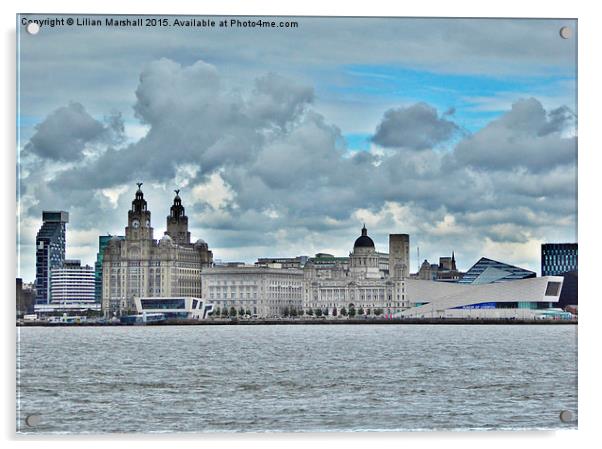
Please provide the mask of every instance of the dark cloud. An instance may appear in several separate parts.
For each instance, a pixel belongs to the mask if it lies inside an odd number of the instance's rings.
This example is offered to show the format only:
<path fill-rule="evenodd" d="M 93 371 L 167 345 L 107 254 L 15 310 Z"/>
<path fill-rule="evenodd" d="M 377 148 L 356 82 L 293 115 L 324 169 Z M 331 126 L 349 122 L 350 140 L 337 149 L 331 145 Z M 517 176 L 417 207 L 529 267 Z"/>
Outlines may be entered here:
<path fill-rule="evenodd" d="M 384 147 L 400 147 L 418 150 L 422 150 L 433 147 L 451 138 L 459 129 L 455 123 L 439 116 L 435 108 L 425 103 L 418 103 L 410 107 L 391 109 L 386 112 L 372 139 L 376 143 Z"/>
<path fill-rule="evenodd" d="M 385 148 L 395 142 L 395 149 L 351 153 L 345 149 L 340 129 L 312 109 L 313 89 L 276 74 L 263 75 L 246 91 L 233 91 L 215 67 L 202 61 L 186 66 L 164 58 L 148 65 L 141 75 L 136 94 L 135 112 L 148 127 L 148 134 L 127 146 L 114 144 L 124 129 L 118 114 L 107 118 L 93 138 L 106 144 L 94 157 L 81 159 L 73 168 L 52 171 L 46 180 L 49 168 L 38 161 L 25 162 L 28 214 L 38 218 L 42 208 L 67 208 L 81 228 L 101 227 L 103 232 L 121 232 L 135 186 L 112 205 L 108 203 L 106 189 L 120 189 L 139 179 L 145 181 L 145 191 L 157 230 L 163 225 L 178 172 L 184 164 L 193 168 L 182 195 L 195 236 L 204 238 L 212 245 L 233 252 L 239 247 L 258 257 L 277 248 L 299 252 L 351 244 L 361 219 L 373 217 L 375 237 L 386 251 L 386 232 L 410 232 L 422 248 L 448 248 L 462 236 L 465 257 L 477 257 L 478 244 L 485 238 L 494 243 L 521 244 L 549 233 L 550 223 L 561 223 L 570 230 L 576 211 L 575 138 L 563 136 L 575 119 L 568 107 L 546 111 L 537 99 L 522 100 L 476 134 L 463 138 L 452 151 L 442 152 L 431 149 L 458 131 L 454 123 L 438 115 L 436 109 L 424 103 L 387 111 L 374 139 Z M 232 195 L 219 206 L 194 194 L 195 187 L 207 184 L 217 173 Z M 45 135 L 61 134 L 62 123 L 52 116 L 43 122 Z M 74 108 L 86 116 L 82 106 Z M 212 194 L 210 184 L 204 194 Z"/>
<path fill-rule="evenodd" d="M 577 137 L 562 135 L 568 123 L 573 118 L 568 108 L 560 108 L 547 114 L 540 102 L 533 98 L 524 100 L 520 100 L 513 104 L 511 110 L 497 119 L 489 123 L 486 127 L 460 142 L 455 151 L 455 156 L 458 163 L 482 169 L 493 170 L 509 170 L 520 167 L 536 172 L 546 171 L 555 166 L 574 163 L 576 161 Z"/>
<path fill-rule="evenodd" d="M 88 144 L 105 143 L 120 139 L 123 134 L 123 123 L 119 114 L 108 117 L 109 123 L 107 127 L 92 117 L 81 104 L 73 102 L 58 108 L 48 115 L 46 119 L 35 127 L 35 132 L 24 148 L 25 152 L 37 155 L 42 158 L 57 161 L 71 162 L 80 160 L 84 156 L 83 151 Z"/>

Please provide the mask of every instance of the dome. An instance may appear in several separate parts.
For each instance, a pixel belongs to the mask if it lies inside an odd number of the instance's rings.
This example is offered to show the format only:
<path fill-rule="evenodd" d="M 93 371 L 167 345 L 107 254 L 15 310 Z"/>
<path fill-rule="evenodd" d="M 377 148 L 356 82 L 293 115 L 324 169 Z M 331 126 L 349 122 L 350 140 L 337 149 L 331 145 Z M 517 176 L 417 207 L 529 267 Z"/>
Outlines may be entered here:
<path fill-rule="evenodd" d="M 165 234 L 160 240 L 159 244 L 162 245 L 171 245 L 173 242 L 172 238 L 169 235 Z"/>
<path fill-rule="evenodd" d="M 195 245 L 207 245 L 207 243 L 202 239 L 198 239 L 195 243 Z"/>
<path fill-rule="evenodd" d="M 357 238 L 354 244 L 354 248 L 374 248 L 375 246 L 373 241 L 367 234 L 367 230 L 365 226 L 365 224 L 361 231 L 362 235 L 361 236 Z"/>

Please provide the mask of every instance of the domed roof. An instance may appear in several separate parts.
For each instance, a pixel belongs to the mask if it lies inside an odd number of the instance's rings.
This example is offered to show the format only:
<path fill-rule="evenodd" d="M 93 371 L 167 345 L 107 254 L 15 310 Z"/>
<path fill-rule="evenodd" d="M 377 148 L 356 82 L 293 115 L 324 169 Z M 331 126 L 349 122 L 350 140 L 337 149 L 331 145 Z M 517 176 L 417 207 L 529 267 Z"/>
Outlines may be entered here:
<path fill-rule="evenodd" d="M 198 239 L 195 243 L 194 245 L 197 246 L 208 246 L 208 244 L 202 239 Z"/>
<path fill-rule="evenodd" d="M 374 248 L 375 246 L 373 241 L 367 234 L 367 230 L 365 226 L 365 224 L 361 232 L 361 236 L 357 238 L 354 244 L 354 248 L 364 247 L 367 248 Z"/>
<path fill-rule="evenodd" d="M 172 238 L 167 234 L 165 234 L 160 240 L 159 244 L 163 245 L 170 244 L 170 246 L 173 242 Z"/>

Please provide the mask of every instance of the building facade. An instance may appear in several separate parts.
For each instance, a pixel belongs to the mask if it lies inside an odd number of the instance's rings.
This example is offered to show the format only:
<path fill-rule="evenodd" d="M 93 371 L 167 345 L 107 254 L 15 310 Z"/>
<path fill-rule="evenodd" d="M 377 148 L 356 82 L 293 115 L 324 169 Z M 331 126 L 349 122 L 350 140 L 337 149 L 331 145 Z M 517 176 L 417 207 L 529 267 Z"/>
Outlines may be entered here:
<path fill-rule="evenodd" d="M 187 217 L 177 189 L 167 222 L 167 230 L 164 236 L 158 241 L 154 239 L 151 223 L 151 214 L 139 183 L 131 208 L 128 212 L 128 224 L 125 230 L 125 239 L 113 236 L 104 250 L 102 265 L 102 308 L 106 315 L 121 314 L 135 311 L 135 297 L 201 297 L 201 268 L 212 266 L 213 256 L 206 242 L 200 239 L 191 244 Z"/>
<path fill-rule="evenodd" d="M 106 235 L 102 236 L 99 236 L 99 247 L 95 264 L 95 298 L 96 302 L 101 303 L 102 301 L 102 264 L 104 256 L 104 252 L 110 241 L 114 236 L 110 235 Z M 123 240 L 126 238 L 123 236 L 116 236 L 119 240 Z"/>
<path fill-rule="evenodd" d="M 578 270 L 578 243 L 549 243 L 541 245 L 541 276 L 560 275 L 572 271 Z"/>
<path fill-rule="evenodd" d="M 405 276 L 409 269 L 409 237 L 405 234 L 390 234 L 390 253 L 383 258 L 384 253 L 377 253 L 373 240 L 368 236 L 365 225 L 355 242 L 349 258 L 339 258 L 326 254 L 317 254 L 315 258 L 309 259 L 304 268 L 303 308 L 307 314 L 319 310 L 321 314 L 334 316 L 349 313 L 372 315 L 396 313 L 409 306 L 405 292 Z M 388 263 L 382 263 L 385 258 Z"/>
<path fill-rule="evenodd" d="M 36 278 L 35 282 L 36 298 L 36 304 L 46 304 L 50 302 L 50 286 L 49 275 L 51 270 L 62 266 L 65 259 L 66 235 L 66 225 L 69 220 L 69 216 L 68 212 L 62 211 L 43 211 L 42 216 L 43 223 L 36 237 Z"/>
<path fill-rule="evenodd" d="M 82 266 L 80 260 L 65 260 L 62 267 L 52 269 L 50 275 L 50 303 L 54 304 L 79 303 L 95 303 L 95 275 L 94 268 L 88 265 Z"/>
<path fill-rule="evenodd" d="M 246 313 L 266 318 L 285 315 L 285 310 L 301 310 L 303 306 L 303 270 L 293 269 L 247 266 L 231 267 L 221 266 L 204 269 L 201 274 L 203 294 L 202 298 L 214 305 L 214 315 L 221 315 L 225 309 L 228 313 L 232 308 L 237 311 L 242 310 Z"/>
<path fill-rule="evenodd" d="M 536 277 L 536 273 L 532 271 L 483 257 L 482 257 L 464 274 L 463 278 L 457 282 L 461 284 L 484 284 L 496 282 L 503 282 Z"/>

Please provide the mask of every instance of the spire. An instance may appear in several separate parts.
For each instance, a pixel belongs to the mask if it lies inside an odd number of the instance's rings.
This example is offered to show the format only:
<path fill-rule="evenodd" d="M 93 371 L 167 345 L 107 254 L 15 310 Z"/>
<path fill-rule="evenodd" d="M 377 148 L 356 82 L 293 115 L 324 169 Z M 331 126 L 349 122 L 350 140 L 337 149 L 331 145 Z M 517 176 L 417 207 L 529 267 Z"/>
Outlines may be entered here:
<path fill-rule="evenodd" d="M 132 202 L 132 211 L 137 212 L 139 212 L 146 211 L 147 205 L 146 201 L 144 199 L 143 193 L 140 187 L 144 184 L 141 182 L 136 183 L 138 188 L 138 189 L 135 194 L 135 198 Z"/>
<path fill-rule="evenodd" d="M 367 230 L 364 222 L 363 227 L 361 231 L 361 235 L 363 236 L 367 236 Z"/>

